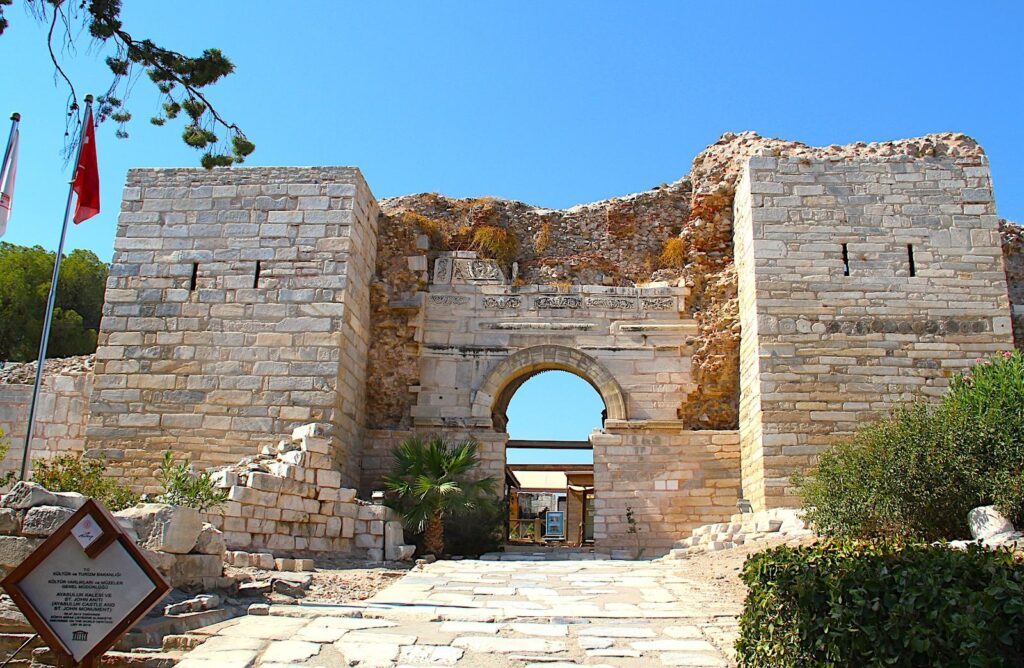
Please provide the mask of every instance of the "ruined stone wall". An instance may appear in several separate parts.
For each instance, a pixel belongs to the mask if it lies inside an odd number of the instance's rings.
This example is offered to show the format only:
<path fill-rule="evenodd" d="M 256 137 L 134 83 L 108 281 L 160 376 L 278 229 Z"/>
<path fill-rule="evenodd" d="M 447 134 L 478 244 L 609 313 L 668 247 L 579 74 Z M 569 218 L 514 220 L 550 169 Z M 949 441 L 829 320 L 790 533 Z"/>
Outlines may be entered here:
<path fill-rule="evenodd" d="M 756 510 L 791 503 L 790 474 L 807 468 L 827 445 L 898 406 L 923 396 L 938 396 L 946 389 L 949 377 L 987 354 L 1012 347 L 1010 313 L 997 220 L 987 160 L 981 155 L 910 157 L 778 157 L 768 150 L 750 159 L 736 199 L 736 255 L 741 277 L 739 288 L 743 327 L 743 404 L 744 465 L 744 492 Z M 760 465 L 753 454 L 761 450 Z"/>
<path fill-rule="evenodd" d="M 739 436 L 736 431 L 683 431 L 675 427 L 649 425 L 639 430 L 623 424 L 621 428 L 609 427 L 608 433 L 590 435 L 594 450 L 594 543 L 604 548 L 635 549 L 637 538 L 647 557 L 663 554 L 682 536 L 707 521 L 725 521 L 735 512 L 740 489 Z M 632 510 L 639 532 L 639 537 L 629 533 L 627 508 Z"/>
<path fill-rule="evenodd" d="M 1007 221 L 1001 221 L 1001 229 L 1003 241 L 1003 256 L 1013 320 L 1014 345 L 1019 349 L 1024 349 L 1024 231 L 1019 224 Z"/>
<path fill-rule="evenodd" d="M 348 487 L 358 482 L 361 432 L 364 425 L 365 364 L 369 335 L 369 284 L 374 265 L 378 213 L 374 199 L 358 171 L 352 168 L 237 168 L 208 171 L 195 169 L 130 170 L 125 188 L 96 359 L 95 386 L 90 404 L 89 447 L 122 449 L 133 466 L 127 473 L 141 488 L 149 484 L 163 449 L 188 453 L 200 468 L 231 463 L 300 423 L 319 422 L 333 425 L 331 456 Z"/>
<path fill-rule="evenodd" d="M 91 355 L 47 361 L 36 416 L 36 422 L 30 458 L 48 457 L 64 453 L 84 451 L 86 427 L 88 423 L 88 404 L 92 390 Z M 33 363 L 7 364 L 0 372 L 0 426 L 11 447 L 0 466 L 1 471 L 20 471 L 27 426 L 27 419 L 37 364 Z"/>

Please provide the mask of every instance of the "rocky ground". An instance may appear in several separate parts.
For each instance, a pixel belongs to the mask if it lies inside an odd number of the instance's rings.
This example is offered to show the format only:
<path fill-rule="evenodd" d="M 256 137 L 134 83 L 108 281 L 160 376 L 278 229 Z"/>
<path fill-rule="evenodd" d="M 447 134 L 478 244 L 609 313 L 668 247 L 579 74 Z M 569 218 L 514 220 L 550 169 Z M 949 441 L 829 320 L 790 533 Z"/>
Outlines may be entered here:
<path fill-rule="evenodd" d="M 261 595 L 269 602 L 283 604 L 297 601 L 334 604 L 365 600 L 398 580 L 411 568 L 411 563 L 391 562 L 385 566 L 369 566 L 364 562 L 335 561 L 331 562 L 318 562 L 316 570 L 309 573 L 287 573 L 250 568 L 225 567 L 225 574 L 252 583 L 265 583 L 267 591 Z M 298 585 L 302 595 L 295 596 L 275 590 L 273 583 L 278 580 Z M 263 602 L 254 598 L 239 597 L 238 602 L 243 603 Z M 291 594 L 299 591 L 292 589 Z"/>
<path fill-rule="evenodd" d="M 206 668 L 358 665 L 362 668 L 413 665 L 481 667 L 639 666 L 733 666 L 732 646 L 737 633 L 737 620 L 746 591 L 738 576 L 747 554 L 787 540 L 783 537 L 731 550 L 653 561 L 570 560 L 546 561 L 531 555 L 518 556 L 519 561 L 442 561 L 414 568 L 399 580 L 395 572 L 381 569 L 337 569 L 315 574 L 324 587 L 335 577 L 360 572 L 355 581 L 344 584 L 348 591 L 358 590 L 360 577 L 368 577 L 370 587 L 390 580 L 391 584 L 364 601 L 313 606 L 317 584 L 311 587 L 309 598 L 294 605 L 271 605 L 268 617 L 249 615 L 194 632 L 182 645 L 193 648 L 182 656 L 180 668 Z"/>

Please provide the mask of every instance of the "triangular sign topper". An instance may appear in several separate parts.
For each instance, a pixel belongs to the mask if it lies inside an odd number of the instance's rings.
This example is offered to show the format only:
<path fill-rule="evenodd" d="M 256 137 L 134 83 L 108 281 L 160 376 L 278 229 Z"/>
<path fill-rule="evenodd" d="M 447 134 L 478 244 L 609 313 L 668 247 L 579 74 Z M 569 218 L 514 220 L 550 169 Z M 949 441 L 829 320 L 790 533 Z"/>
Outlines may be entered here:
<path fill-rule="evenodd" d="M 169 583 L 147 559 L 107 509 L 92 498 L 81 507 L 0 583 L 45 642 L 58 657 L 58 666 L 97 666 L 99 657 L 107 650 L 171 590 Z"/>

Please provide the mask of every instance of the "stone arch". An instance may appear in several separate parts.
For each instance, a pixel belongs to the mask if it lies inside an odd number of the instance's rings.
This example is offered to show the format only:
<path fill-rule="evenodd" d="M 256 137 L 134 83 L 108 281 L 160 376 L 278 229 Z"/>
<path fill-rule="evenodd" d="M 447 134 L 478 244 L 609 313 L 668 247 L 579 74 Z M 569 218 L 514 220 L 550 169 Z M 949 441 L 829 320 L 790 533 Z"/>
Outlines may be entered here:
<path fill-rule="evenodd" d="M 598 392 L 605 404 L 608 420 L 627 420 L 626 399 L 621 387 L 609 371 L 594 358 L 576 349 L 558 345 L 538 345 L 518 351 L 505 359 L 489 372 L 474 396 L 471 414 L 475 420 L 489 422 L 496 431 L 504 431 L 507 421 L 505 412 L 512 397 L 522 384 L 537 374 L 545 371 L 558 370 L 569 372 L 585 380 Z"/>

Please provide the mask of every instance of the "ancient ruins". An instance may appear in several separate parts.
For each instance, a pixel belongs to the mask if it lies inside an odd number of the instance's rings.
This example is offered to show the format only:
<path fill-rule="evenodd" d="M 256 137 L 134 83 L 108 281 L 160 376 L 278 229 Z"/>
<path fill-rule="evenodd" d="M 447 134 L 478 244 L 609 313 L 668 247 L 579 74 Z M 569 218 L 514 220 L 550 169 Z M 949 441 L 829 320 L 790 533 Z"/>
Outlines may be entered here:
<path fill-rule="evenodd" d="M 646 192 L 558 211 L 492 198 L 458 200 L 431 193 L 377 201 L 357 168 L 132 169 L 127 177 L 97 354 L 48 377 L 36 453 L 82 450 L 108 458 L 141 491 L 151 491 L 163 451 L 187 454 L 201 467 L 225 467 L 265 450 L 278 466 L 254 482 L 222 477 L 233 493 L 220 525 L 232 550 L 273 544 L 285 552 L 346 551 L 376 522 L 351 500 L 369 497 L 388 466 L 388 450 L 413 433 L 476 438 L 482 445 L 484 472 L 502 478 L 505 468 L 506 408 L 521 383 L 544 370 L 564 370 L 588 380 L 605 402 L 606 420 L 593 434 L 594 540 L 602 548 L 630 548 L 625 508 L 632 508 L 648 553 L 663 552 L 698 525 L 727 521 L 739 506 L 762 510 L 794 504 L 789 478 L 832 442 L 900 403 L 942 393 L 950 376 L 985 354 L 1011 348 L 1023 331 L 1021 234 L 998 218 L 987 159 L 981 147 L 965 135 L 945 134 L 893 142 L 816 148 L 747 133 L 727 134 L 697 157 L 689 176 Z M 14 440 L 7 466 L 17 465 L 28 387 L 0 385 L 0 422 Z M 277 506 L 285 489 L 298 500 L 285 516 Z M 292 437 L 310 446 L 273 450 Z"/>

